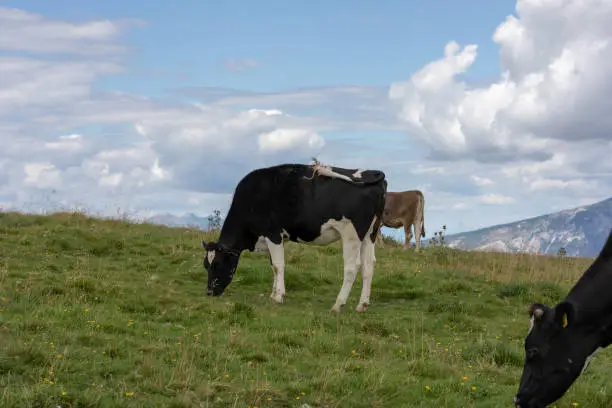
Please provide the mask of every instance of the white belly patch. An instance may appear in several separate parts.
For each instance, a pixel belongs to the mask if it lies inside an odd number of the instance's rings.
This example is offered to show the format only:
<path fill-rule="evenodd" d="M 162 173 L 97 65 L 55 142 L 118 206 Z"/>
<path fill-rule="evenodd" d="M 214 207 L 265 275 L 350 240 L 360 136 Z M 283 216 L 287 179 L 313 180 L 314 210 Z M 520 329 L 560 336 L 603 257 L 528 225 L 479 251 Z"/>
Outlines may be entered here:
<path fill-rule="evenodd" d="M 352 225 L 351 221 L 345 218 L 341 219 L 343 220 L 338 221 L 333 219 L 326 222 L 321 226 L 321 230 L 320 234 L 317 238 L 312 241 L 308 242 L 298 239 L 298 242 L 313 245 L 320 245 L 324 246 L 340 240 L 341 238 L 339 231 L 348 226 Z"/>

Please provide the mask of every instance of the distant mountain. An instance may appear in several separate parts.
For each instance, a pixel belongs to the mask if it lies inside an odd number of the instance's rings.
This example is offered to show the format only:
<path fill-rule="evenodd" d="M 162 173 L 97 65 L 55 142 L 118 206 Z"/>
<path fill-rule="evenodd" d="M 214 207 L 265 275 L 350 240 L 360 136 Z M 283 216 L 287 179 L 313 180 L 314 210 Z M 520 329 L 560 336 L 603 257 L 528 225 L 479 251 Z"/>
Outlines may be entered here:
<path fill-rule="evenodd" d="M 159 214 L 146 218 L 145 221 L 154 224 L 164 225 L 174 227 L 194 227 L 205 230 L 209 229 L 209 223 L 208 216 L 202 217 L 196 215 L 192 213 L 187 213 L 183 215 L 179 216 L 167 213 Z M 223 223 L 223 219 L 221 219 L 221 224 Z"/>
<path fill-rule="evenodd" d="M 565 248 L 567 255 L 583 257 L 596 257 L 602 247 L 612 227 L 612 198 L 589 205 L 562 211 L 519 221 L 458 234 L 445 236 L 445 242 L 447 246 L 460 249 L 487 250 L 503 252 L 525 252 L 556 255 L 561 247 Z"/>

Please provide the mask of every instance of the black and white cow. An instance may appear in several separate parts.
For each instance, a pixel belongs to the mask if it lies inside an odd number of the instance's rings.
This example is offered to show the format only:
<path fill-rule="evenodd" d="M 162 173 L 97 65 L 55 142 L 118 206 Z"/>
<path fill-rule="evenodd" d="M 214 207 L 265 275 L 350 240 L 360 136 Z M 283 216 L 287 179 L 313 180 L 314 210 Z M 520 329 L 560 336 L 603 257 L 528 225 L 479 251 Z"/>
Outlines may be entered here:
<path fill-rule="evenodd" d="M 553 308 L 539 303 L 532 304 L 529 311 L 531 319 L 531 327 L 525 341 L 525 362 L 517 395 L 513 398 L 516 408 L 543 408 L 561 398 L 586 368 L 590 359 L 599 351 L 612 343 L 612 230 L 603 248 L 598 256 L 564 299 Z"/>
<path fill-rule="evenodd" d="M 218 242 L 201 242 L 205 249 L 204 266 L 208 273 L 207 295 L 220 296 L 231 282 L 242 251 L 255 249 L 257 243 L 267 245 L 274 274 L 274 283 L 270 298 L 281 304 L 285 296 L 283 240 L 320 245 L 326 245 L 342 239 L 344 267 L 343 284 L 331 311 L 339 312 L 346 302 L 360 266 L 362 271 L 362 293 L 356 310 L 361 313 L 368 308 L 375 260 L 374 246 L 384 207 L 387 185 L 384 172 L 375 170 L 355 170 L 320 165 L 316 160 L 314 165 L 286 164 L 257 169 L 246 175 L 237 185 L 230 208 L 221 230 Z"/>

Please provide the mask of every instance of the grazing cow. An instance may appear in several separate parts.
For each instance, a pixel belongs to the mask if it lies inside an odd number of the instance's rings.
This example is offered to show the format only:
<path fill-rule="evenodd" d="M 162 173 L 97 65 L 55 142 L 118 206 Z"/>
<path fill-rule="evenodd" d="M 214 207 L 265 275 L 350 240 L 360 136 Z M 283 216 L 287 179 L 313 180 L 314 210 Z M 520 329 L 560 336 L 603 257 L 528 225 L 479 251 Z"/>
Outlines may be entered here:
<path fill-rule="evenodd" d="M 420 250 L 420 239 L 425 237 L 424 220 L 424 197 L 422 192 L 418 190 L 409 190 L 401 192 L 387 192 L 386 200 L 383 215 L 383 225 L 387 227 L 394 228 L 404 227 L 405 236 L 404 249 L 408 248 L 413 235 L 412 228 L 414 224 L 414 229 L 416 245 L 416 251 Z M 379 245 L 383 247 L 382 234 L 380 231 L 376 240 Z"/>
<path fill-rule="evenodd" d="M 540 303 L 533 303 L 530 308 L 531 328 L 525 340 L 525 362 L 517 394 L 514 398 L 515 408 L 543 408 L 561 398 L 586 368 L 590 360 L 596 352 L 612 344 L 612 229 L 606 243 L 598 256 L 564 299 L 553 308 Z"/>
<path fill-rule="evenodd" d="M 274 275 L 274 282 L 270 297 L 278 303 L 282 303 L 285 294 L 284 273 L 284 253 L 283 242 L 287 240 L 318 245 L 327 245 L 341 239 L 343 248 L 344 274 L 342 287 L 331 310 L 338 313 L 344 307 L 360 266 L 362 273 L 362 291 L 356 310 L 363 313 L 368 307 L 375 260 L 374 243 L 381 221 L 387 185 L 384 172 L 375 170 L 353 170 L 321 165 L 316 161 L 312 166 L 300 164 L 286 164 L 257 169 L 246 175 L 237 185 L 231 205 L 221 230 L 218 242 L 201 242 L 205 249 L 204 266 L 208 273 L 207 295 L 220 296 L 231 282 L 242 250 L 253 251 L 263 243 L 267 246 Z"/>

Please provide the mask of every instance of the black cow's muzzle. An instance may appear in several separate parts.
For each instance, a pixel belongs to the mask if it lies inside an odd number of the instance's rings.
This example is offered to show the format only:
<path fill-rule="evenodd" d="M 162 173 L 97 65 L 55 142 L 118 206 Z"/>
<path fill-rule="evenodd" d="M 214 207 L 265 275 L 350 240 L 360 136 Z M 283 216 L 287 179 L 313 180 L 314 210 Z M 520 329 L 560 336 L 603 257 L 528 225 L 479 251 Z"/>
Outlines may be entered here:
<path fill-rule="evenodd" d="M 513 401 L 515 408 L 521 408 L 520 401 L 519 397 L 518 396 L 514 396 L 513 399 Z"/>
<path fill-rule="evenodd" d="M 207 291 L 207 295 L 210 296 L 216 297 L 223 296 L 224 292 L 225 291 L 215 291 L 211 289 L 208 289 Z"/>
<path fill-rule="evenodd" d="M 513 398 L 514 407 L 517 408 L 545 408 L 545 406 L 540 404 L 532 399 L 530 399 L 523 397 L 522 398 L 518 395 Z"/>

